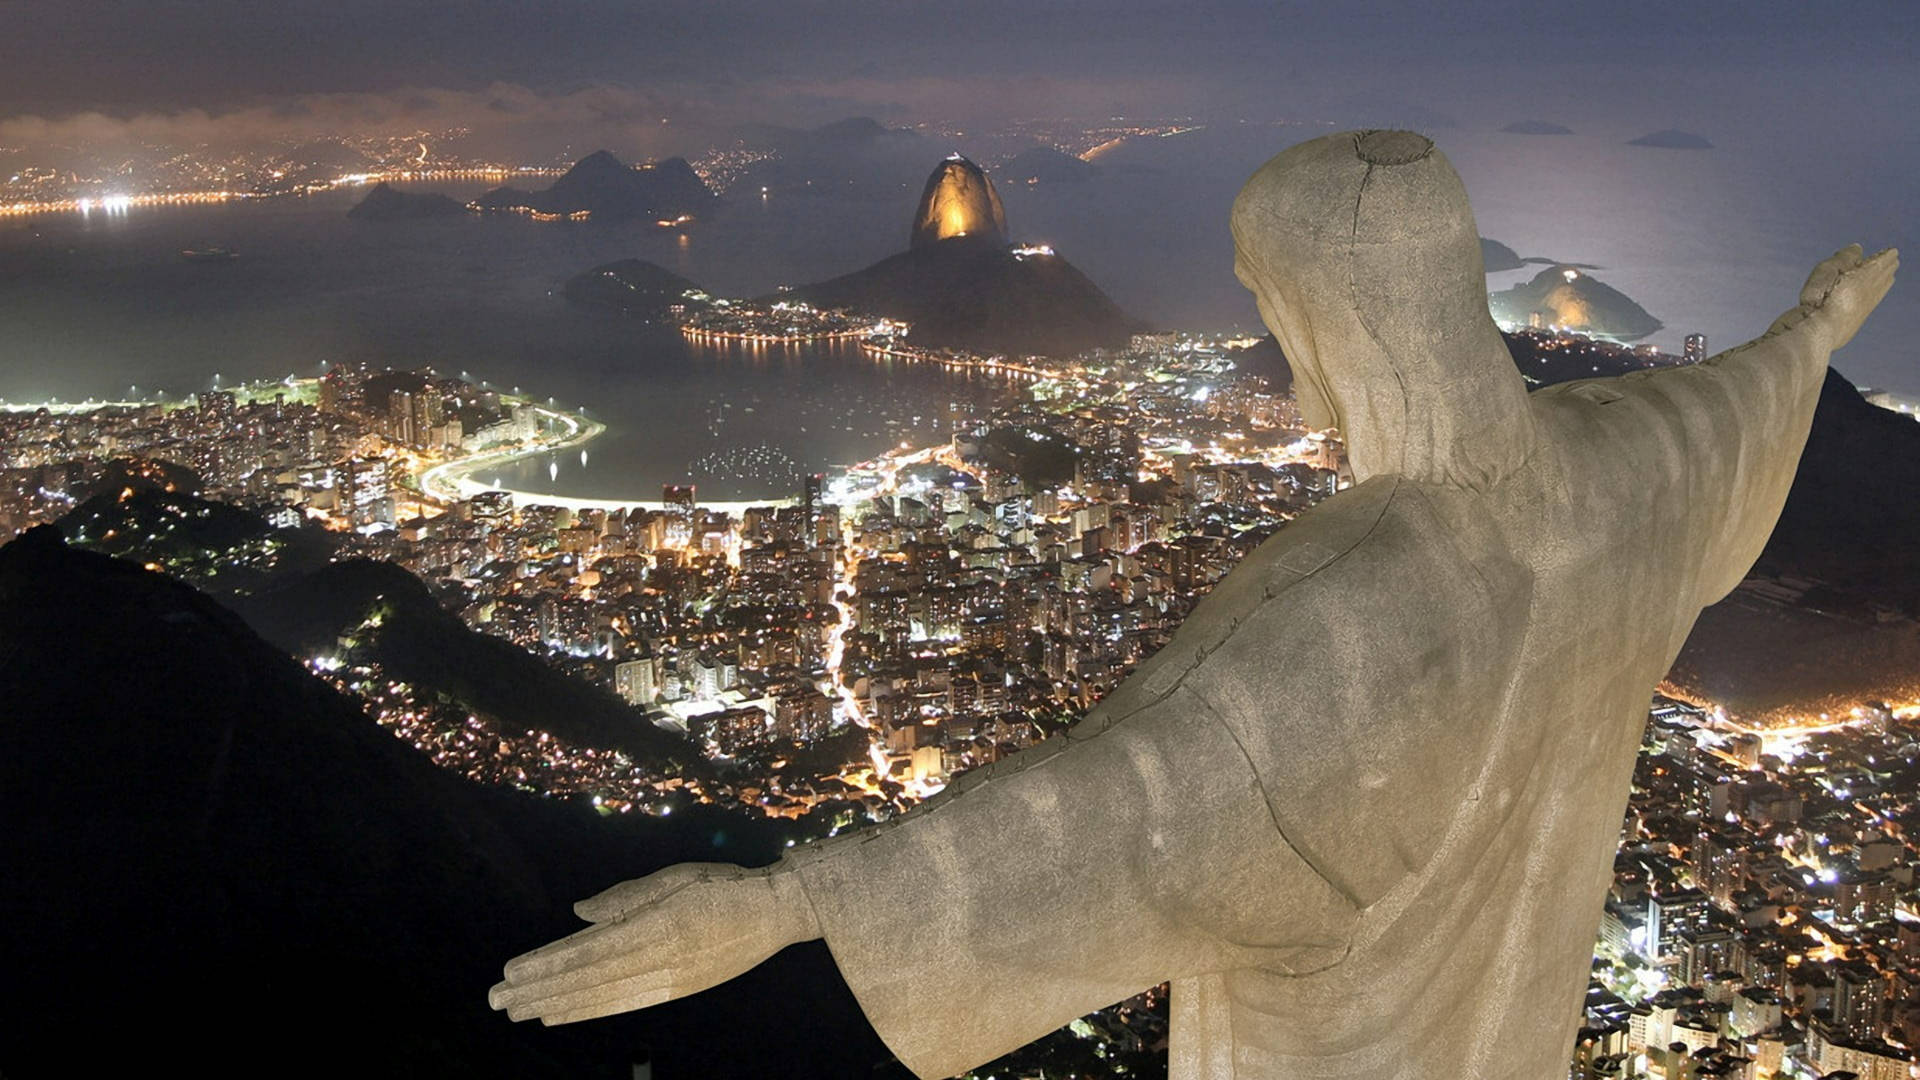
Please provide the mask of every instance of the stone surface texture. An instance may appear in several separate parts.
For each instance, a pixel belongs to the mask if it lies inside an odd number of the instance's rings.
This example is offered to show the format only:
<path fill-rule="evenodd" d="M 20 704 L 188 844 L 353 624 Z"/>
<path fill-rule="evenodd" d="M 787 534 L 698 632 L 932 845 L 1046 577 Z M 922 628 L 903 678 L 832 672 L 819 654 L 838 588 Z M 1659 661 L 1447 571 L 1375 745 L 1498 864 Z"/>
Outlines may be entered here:
<path fill-rule="evenodd" d="M 1889 288 L 1897 257 L 1846 249 L 1818 266 L 1796 306 L 1759 339 L 1698 364 L 1526 392 L 1490 319 L 1475 225 L 1458 175 L 1426 138 L 1402 131 L 1319 137 L 1275 156 L 1246 185 L 1232 210 L 1238 270 L 1296 368 L 1296 389 L 1310 419 L 1347 437 L 1356 484 L 1288 525 L 1224 580 L 1165 647 L 1069 733 L 980 771 L 895 822 L 800 850 L 765 871 L 683 866 L 624 885 L 579 906 L 594 927 L 511 962 L 492 999 L 517 1018 L 580 1019 L 685 995 L 732 976 L 787 943 L 822 936 L 878 1033 L 917 1075 L 941 1078 L 978 1065 L 1099 1007 L 1172 979 L 1174 1078 L 1546 1078 L 1564 1075 L 1649 695 L 1702 609 L 1736 585 L 1767 539 L 1795 471 L 1827 362 Z"/>

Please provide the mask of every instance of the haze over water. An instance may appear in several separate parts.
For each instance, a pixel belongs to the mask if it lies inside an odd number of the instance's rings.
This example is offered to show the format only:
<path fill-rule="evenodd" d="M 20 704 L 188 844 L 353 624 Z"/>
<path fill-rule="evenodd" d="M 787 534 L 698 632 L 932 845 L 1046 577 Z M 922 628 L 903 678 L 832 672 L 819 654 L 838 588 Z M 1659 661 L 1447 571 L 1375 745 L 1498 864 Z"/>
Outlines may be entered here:
<path fill-rule="evenodd" d="M 686 241 L 648 224 L 543 224 L 512 216 L 367 224 L 343 216 L 363 190 L 210 206 L 0 220 L 0 397 L 15 400 L 197 391 L 211 382 L 316 373 L 335 360 L 407 367 L 427 364 L 589 409 L 612 428 L 580 463 L 577 451 L 499 471 L 505 485 L 589 497 L 657 497 L 659 483 L 694 480 L 710 498 L 789 494 L 794 473 L 863 458 L 903 439 L 939 434 L 954 403 L 979 405 L 1005 388 L 934 369 L 877 365 L 850 346 L 757 351 L 690 349 L 671 331 L 567 305 L 555 292 L 569 274 L 615 258 L 647 257 L 723 295 L 746 296 L 846 272 L 902 249 L 919 185 L 902 181 L 896 194 L 872 199 L 734 192 L 727 207 L 691 229 Z M 1814 135 L 1793 144 L 1714 137 L 1715 150 L 1675 151 L 1625 145 L 1635 131 L 1538 137 L 1448 127 L 1430 131 L 1464 176 L 1483 233 L 1529 256 L 1587 263 L 1667 324 L 1650 341 L 1675 352 L 1684 333 L 1704 331 L 1717 351 L 1756 335 L 1789 305 L 1811 265 L 1847 239 L 1915 248 L 1911 233 L 1887 235 L 1887 221 L 1912 221 L 1886 184 L 1834 165 Z M 1051 243 L 1132 312 L 1165 329 L 1214 330 L 1258 325 L 1249 298 L 1233 278 L 1227 213 L 1239 185 L 1272 152 L 1330 128 L 1244 124 L 1134 141 L 1098 158 L 1102 172 L 1084 184 L 1001 184 L 1014 239 Z M 1920 337 L 1920 292 L 1900 286 L 1835 364 L 1857 381 L 1920 392 L 1913 341 Z M 232 264 L 187 263 L 178 251 L 196 244 L 229 245 L 242 255 Z M 1876 168 L 1911 168 L 1920 152 L 1896 142 Z M 964 145 L 925 139 L 927 166 Z M 465 199 L 479 185 L 421 184 Z M 1494 289 L 1538 271 L 1533 267 L 1492 278 Z"/>

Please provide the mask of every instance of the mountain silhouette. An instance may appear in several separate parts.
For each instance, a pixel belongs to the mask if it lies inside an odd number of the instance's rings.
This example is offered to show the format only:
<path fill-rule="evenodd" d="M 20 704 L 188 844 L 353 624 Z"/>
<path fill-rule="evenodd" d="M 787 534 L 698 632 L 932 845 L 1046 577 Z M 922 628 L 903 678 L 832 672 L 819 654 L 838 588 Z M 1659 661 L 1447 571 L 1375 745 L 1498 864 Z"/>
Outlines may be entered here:
<path fill-rule="evenodd" d="M 1093 282 L 1061 256 L 1049 253 L 1021 255 L 987 236 L 958 236 L 903 252 L 848 275 L 794 289 L 786 295 L 825 308 L 845 308 L 911 322 L 908 340 L 913 346 L 1022 354 L 1070 355 L 1097 347 L 1119 348 L 1146 326 L 1123 313 Z"/>
<path fill-rule="evenodd" d="M 1531 280 L 1492 294 L 1488 303 L 1497 320 L 1526 327 L 1534 322 L 1625 341 L 1634 341 L 1662 328 L 1662 323 L 1629 297 L 1571 264 L 1556 264 L 1537 273 Z"/>
<path fill-rule="evenodd" d="M 1813 422 L 1784 510 L 1759 562 L 1762 570 L 1814 578 L 1848 595 L 1855 605 L 1876 604 L 1893 607 L 1920 619 L 1920 543 L 1920 508 L 1910 494 L 1920 490 L 1920 421 L 1872 404 L 1838 370 L 1828 369 Z"/>
<path fill-rule="evenodd" d="M 512 1024 L 484 1002 L 505 958 L 578 928 L 570 902 L 620 880 L 689 858 L 767 862 L 784 844 L 777 824 L 695 806 L 666 820 L 636 813 L 602 821 L 584 807 L 476 785 L 435 767 L 204 594 L 137 565 L 71 548 L 45 526 L 0 549 L 0 806 L 10 827 L 0 834 L 0 1008 L 0 1056 L 9 1076 L 80 1075 L 129 1053 L 151 1062 L 189 1062 L 199 1074 L 335 1072 L 477 1077 L 631 1077 L 634 1063 L 651 1059 L 655 1076 L 879 1076 L 887 1057 L 818 944 L 792 948 L 727 989 L 636 1014 L 562 1029 Z M 767 1000 L 806 1000 L 805 1017 L 785 1022 Z"/>
<path fill-rule="evenodd" d="M 494 189 L 476 199 L 474 205 L 481 210 L 524 210 L 548 214 L 567 215 L 584 211 L 599 220 L 653 219 L 670 221 L 682 215 L 700 216 L 712 208 L 713 195 L 684 158 L 675 157 L 653 164 L 631 168 L 603 149 L 580 159 L 550 187 L 534 193 L 506 186 Z"/>
<path fill-rule="evenodd" d="M 607 308 L 627 314 L 651 318 L 666 315 L 670 307 L 694 303 L 686 294 L 701 291 L 695 283 L 652 262 L 639 259 L 625 259 L 599 265 L 575 275 L 566 281 L 562 291 L 568 301 L 582 306 Z"/>
<path fill-rule="evenodd" d="M 358 220 L 410 220 L 427 218 L 460 216 L 467 213 L 467 207 L 445 194 L 424 192 L 416 193 L 401 191 L 384 182 L 379 182 L 348 213 L 347 217 Z"/>

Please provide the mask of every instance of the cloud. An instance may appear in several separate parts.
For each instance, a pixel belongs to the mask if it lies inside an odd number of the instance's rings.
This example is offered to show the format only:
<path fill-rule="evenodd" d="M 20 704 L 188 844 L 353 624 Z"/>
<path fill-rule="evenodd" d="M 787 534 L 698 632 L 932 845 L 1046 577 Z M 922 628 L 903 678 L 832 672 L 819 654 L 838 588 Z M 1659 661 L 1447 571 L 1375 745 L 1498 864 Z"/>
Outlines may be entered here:
<path fill-rule="evenodd" d="M 417 131 L 468 130 L 477 146 L 527 146 L 598 140 L 631 153 L 649 153 L 657 146 L 686 139 L 682 126 L 706 122 L 709 111 L 654 91 L 598 84 L 559 94 L 542 94 L 518 85 L 499 83 L 474 91 L 414 87 L 385 93 L 336 93 L 295 96 L 217 113 L 199 109 L 142 112 L 119 116 L 91 110 L 57 117 L 26 115 L 0 119 L 0 144 L 30 148 L 159 145 L 183 147 L 244 148 L 336 136 L 402 135 Z"/>

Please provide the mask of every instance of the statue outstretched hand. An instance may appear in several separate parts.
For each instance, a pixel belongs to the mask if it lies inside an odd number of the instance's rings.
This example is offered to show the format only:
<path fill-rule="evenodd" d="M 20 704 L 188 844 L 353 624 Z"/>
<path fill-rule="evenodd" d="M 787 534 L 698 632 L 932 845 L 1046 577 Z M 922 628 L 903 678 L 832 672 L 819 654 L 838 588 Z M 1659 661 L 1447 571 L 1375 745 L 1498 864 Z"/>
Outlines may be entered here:
<path fill-rule="evenodd" d="M 1803 322 L 1811 322 L 1826 340 L 1830 349 L 1838 349 L 1848 343 L 1890 288 L 1899 262 L 1897 249 L 1886 248 L 1867 258 L 1859 244 L 1852 244 L 1816 265 L 1803 287 L 1797 307 L 1782 315 L 1770 329 L 1770 333 L 1793 329 Z"/>
<path fill-rule="evenodd" d="M 576 913 L 595 925 L 507 962 L 504 980 L 490 990 L 489 1003 L 515 1020 L 538 1018 L 547 1025 L 566 1023 L 642 1008 L 689 995 L 742 974 L 785 947 L 820 935 L 799 876 L 790 865 L 748 870 L 728 864 L 680 864 L 619 885 L 575 905 Z"/>

